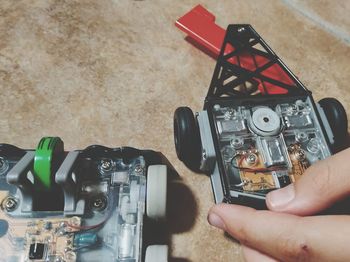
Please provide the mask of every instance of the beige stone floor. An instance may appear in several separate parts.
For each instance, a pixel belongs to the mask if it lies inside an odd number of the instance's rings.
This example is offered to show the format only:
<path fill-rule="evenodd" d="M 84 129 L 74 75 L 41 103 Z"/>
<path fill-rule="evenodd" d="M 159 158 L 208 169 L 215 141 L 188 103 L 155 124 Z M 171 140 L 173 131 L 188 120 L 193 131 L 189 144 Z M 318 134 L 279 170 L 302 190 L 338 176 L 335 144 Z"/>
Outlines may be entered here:
<path fill-rule="evenodd" d="M 171 189 L 172 218 L 170 227 L 172 256 L 181 261 L 242 261 L 239 245 L 224 236 L 222 232 L 210 227 L 206 221 L 207 211 L 214 204 L 208 177 L 193 174 L 177 159 L 173 143 L 172 118 L 174 110 L 181 105 L 191 106 L 195 110 L 200 110 L 216 63 L 184 40 L 184 35 L 173 24 L 176 19 L 199 2 L 195 1 L 146 0 L 142 1 L 124 0 L 75 1 L 61 0 L 22 1 L 2 0 L 0 4 L 0 141 L 32 149 L 43 135 L 59 135 L 65 142 L 66 150 L 83 148 L 91 144 L 103 144 L 109 146 L 127 145 L 140 148 L 150 148 L 163 152 L 181 176 L 182 181 Z M 349 40 L 350 22 L 348 14 L 350 10 L 349 1 L 318 1 L 305 2 L 294 0 L 277 1 L 229 0 L 216 1 L 202 0 L 201 3 L 217 15 L 217 22 L 224 27 L 230 23 L 251 23 L 262 36 L 313 93 L 316 100 L 326 96 L 337 97 L 350 113 L 350 53 Z"/>

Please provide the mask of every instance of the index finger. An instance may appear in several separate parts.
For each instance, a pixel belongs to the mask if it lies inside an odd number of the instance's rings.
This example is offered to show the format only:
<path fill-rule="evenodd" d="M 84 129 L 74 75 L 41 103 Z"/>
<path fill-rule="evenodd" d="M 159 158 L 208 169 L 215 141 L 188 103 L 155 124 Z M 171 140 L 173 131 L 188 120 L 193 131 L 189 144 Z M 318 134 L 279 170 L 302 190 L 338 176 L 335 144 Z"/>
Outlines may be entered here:
<path fill-rule="evenodd" d="M 350 216 L 328 216 L 300 217 L 283 213 L 278 213 L 270 211 L 258 211 L 251 208 L 241 206 L 226 204 L 220 204 L 215 206 L 210 210 L 208 218 L 210 224 L 222 228 L 238 240 L 243 245 L 250 247 L 275 258 L 284 261 L 347 261 L 350 257 L 350 250 L 347 246 L 348 240 L 350 240 Z"/>

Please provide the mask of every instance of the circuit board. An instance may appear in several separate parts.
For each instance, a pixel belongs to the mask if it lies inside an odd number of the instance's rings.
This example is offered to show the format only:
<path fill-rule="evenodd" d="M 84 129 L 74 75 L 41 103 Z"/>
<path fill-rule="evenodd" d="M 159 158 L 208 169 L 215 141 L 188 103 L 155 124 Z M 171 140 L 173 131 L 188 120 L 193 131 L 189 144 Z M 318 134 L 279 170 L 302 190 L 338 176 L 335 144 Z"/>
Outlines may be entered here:
<path fill-rule="evenodd" d="M 6 216 L 4 212 L 0 212 L 0 221 L 7 226 L 8 230 L 7 235 L 7 239 L 1 241 L 1 252 L 6 259 L 10 257 L 14 258 L 9 251 L 13 249 L 14 245 L 18 247 L 18 251 L 24 250 L 22 261 L 62 261 L 73 262 L 77 261 L 77 256 L 74 245 L 74 236 L 79 230 L 71 227 L 68 225 L 81 226 L 81 218 L 79 217 L 64 218 L 38 219 L 17 219 Z M 0 202 L 5 204 L 7 196 L 3 195 Z"/>

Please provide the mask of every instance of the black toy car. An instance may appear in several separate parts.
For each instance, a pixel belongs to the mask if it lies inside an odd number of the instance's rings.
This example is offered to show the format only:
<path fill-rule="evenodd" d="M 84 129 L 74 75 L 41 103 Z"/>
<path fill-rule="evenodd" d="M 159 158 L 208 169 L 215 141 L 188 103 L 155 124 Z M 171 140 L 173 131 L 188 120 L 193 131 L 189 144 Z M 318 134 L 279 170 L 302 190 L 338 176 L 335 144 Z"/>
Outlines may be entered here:
<path fill-rule="evenodd" d="M 210 175 L 215 201 L 241 204 L 265 209 L 264 199 L 267 193 L 272 190 L 283 187 L 297 180 L 309 166 L 339 150 L 347 137 L 347 115 L 340 102 L 333 98 L 325 98 L 315 104 L 311 93 L 287 67 L 250 25 L 229 25 L 227 30 L 204 105 L 203 110 L 194 114 L 189 107 L 178 107 L 174 115 L 174 133 L 177 156 L 192 170 Z M 197 11 L 190 13 L 179 19 L 180 23 L 187 23 L 184 31 L 189 31 L 199 13 L 208 20 L 208 14 L 197 5 Z M 201 33 L 191 32 L 196 37 L 201 37 Z M 206 42 L 201 38 L 198 42 Z M 197 31 L 199 27 L 193 26 Z"/>

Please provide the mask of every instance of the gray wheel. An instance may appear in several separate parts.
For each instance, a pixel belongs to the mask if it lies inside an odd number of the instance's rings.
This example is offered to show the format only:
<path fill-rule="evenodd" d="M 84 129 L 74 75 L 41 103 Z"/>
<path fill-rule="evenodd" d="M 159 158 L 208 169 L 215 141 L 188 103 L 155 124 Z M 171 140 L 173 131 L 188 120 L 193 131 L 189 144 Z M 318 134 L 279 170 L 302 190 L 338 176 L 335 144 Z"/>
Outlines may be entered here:
<path fill-rule="evenodd" d="M 148 217 L 155 220 L 165 219 L 166 215 L 167 190 L 167 167 L 164 165 L 152 165 L 148 167 L 147 181 L 146 200 L 146 212 Z"/>
<path fill-rule="evenodd" d="M 146 252 L 145 258 L 145 262 L 167 262 L 168 260 L 168 246 L 166 245 L 152 245 L 147 247 Z"/>

